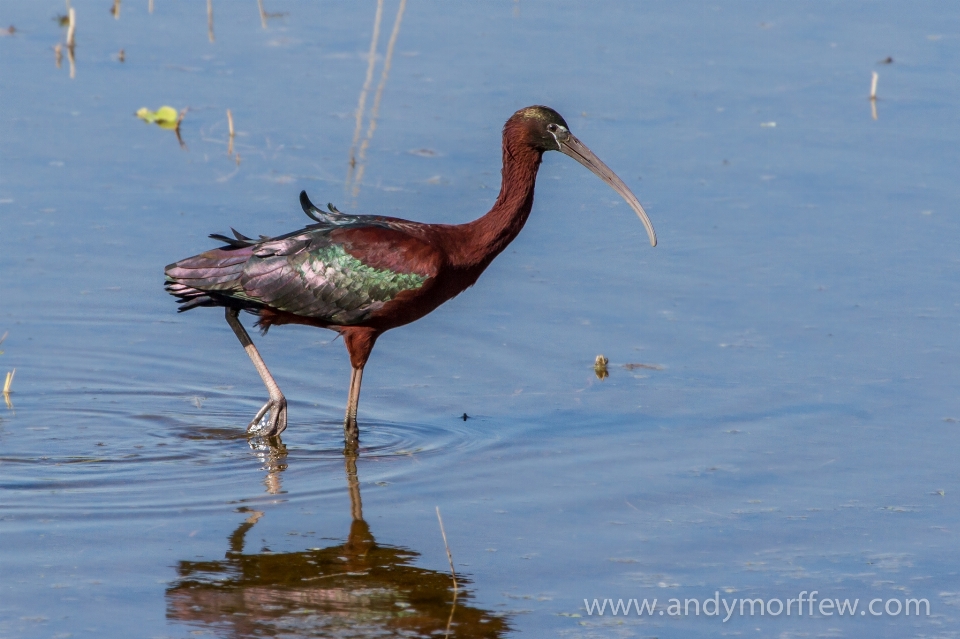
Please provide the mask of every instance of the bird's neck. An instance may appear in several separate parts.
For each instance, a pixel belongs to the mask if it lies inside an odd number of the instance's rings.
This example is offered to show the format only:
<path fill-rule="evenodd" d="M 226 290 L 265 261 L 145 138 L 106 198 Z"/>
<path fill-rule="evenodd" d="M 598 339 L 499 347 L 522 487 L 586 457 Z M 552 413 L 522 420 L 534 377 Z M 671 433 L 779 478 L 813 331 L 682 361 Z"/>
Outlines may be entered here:
<path fill-rule="evenodd" d="M 469 269 L 478 268 L 482 271 L 521 231 L 532 209 L 536 177 L 543 153 L 524 144 L 515 143 L 509 139 L 504 142 L 503 153 L 502 184 L 499 195 L 492 209 L 485 215 L 471 222 L 455 227 L 458 238 L 457 247 L 450 256 L 456 266 Z"/>

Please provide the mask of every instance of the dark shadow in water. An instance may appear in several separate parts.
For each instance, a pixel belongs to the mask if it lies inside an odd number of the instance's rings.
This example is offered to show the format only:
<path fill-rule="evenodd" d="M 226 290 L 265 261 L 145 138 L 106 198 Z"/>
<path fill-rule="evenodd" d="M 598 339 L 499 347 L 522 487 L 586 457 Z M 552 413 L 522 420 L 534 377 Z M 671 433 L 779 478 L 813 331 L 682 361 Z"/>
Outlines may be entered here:
<path fill-rule="evenodd" d="M 450 574 L 412 566 L 420 554 L 406 548 L 377 544 L 363 515 L 355 451 L 345 451 L 345 466 L 353 520 L 345 544 L 286 553 L 244 553 L 245 536 L 265 514 L 260 511 L 245 509 L 249 516 L 228 538 L 228 550 L 223 561 L 181 561 L 177 567 L 178 579 L 167 591 L 167 619 L 201 626 L 222 637 L 320 636 L 329 637 L 382 637 L 386 636 L 496 638 L 504 636 L 509 629 L 507 621 L 489 611 L 470 606 L 471 593 L 463 588 L 463 578 L 455 594 Z M 279 475 L 284 469 L 285 450 L 279 447 L 267 457 L 277 463 L 268 465 L 267 490 L 279 486 Z"/>

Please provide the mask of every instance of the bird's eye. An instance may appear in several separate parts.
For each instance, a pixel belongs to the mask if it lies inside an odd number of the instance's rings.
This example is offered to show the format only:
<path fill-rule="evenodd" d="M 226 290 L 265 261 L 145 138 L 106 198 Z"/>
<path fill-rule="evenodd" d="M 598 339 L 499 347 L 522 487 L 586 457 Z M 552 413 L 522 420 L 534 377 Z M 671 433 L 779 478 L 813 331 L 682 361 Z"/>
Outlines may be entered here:
<path fill-rule="evenodd" d="M 558 129 L 558 125 L 554 123 L 550 123 L 552 124 L 548 124 L 547 129 L 548 131 L 552 132 L 556 132 Z"/>

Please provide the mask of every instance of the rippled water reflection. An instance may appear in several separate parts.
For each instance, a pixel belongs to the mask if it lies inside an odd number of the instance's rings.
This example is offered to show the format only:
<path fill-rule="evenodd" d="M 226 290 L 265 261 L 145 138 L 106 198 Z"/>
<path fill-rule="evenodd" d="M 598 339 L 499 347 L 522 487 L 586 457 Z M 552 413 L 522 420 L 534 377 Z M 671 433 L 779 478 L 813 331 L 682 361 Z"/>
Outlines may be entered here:
<path fill-rule="evenodd" d="M 283 636 L 296 635 L 340 637 L 409 636 L 502 637 L 509 627 L 505 619 L 469 605 L 472 596 L 461 575 L 455 591 L 450 574 L 418 568 L 414 564 L 419 554 L 406 548 L 378 544 L 363 516 L 361 492 L 357 474 L 356 451 L 344 454 L 352 521 L 346 543 L 292 552 L 274 552 L 265 547 L 258 553 L 244 550 L 247 536 L 265 512 L 242 506 L 238 511 L 249 515 L 230 536 L 223 561 L 180 561 L 176 567 L 178 578 L 167 590 L 167 614 L 170 619 L 202 627 L 216 627 L 229 636 Z M 286 451 L 263 445 L 277 473 L 282 472 Z"/>

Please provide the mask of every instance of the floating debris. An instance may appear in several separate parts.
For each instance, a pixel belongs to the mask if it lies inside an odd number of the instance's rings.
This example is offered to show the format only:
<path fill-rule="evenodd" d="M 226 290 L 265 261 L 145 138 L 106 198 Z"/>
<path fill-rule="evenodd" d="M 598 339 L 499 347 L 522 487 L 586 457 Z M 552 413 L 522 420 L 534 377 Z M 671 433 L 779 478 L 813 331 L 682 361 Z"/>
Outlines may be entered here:
<path fill-rule="evenodd" d="M 149 123 L 155 123 L 164 128 L 171 128 L 176 126 L 181 119 L 178 111 L 172 107 L 168 106 L 162 106 L 156 111 L 151 111 L 145 107 L 140 108 L 136 113 L 137 117 Z"/>
<path fill-rule="evenodd" d="M 160 127 L 168 130 L 172 130 L 175 132 L 179 145 L 184 149 L 188 148 L 181 137 L 180 129 L 180 125 L 189 107 L 185 108 L 178 112 L 172 107 L 166 105 L 155 111 L 151 111 L 145 107 L 138 110 L 135 115 L 146 122 L 156 124 Z"/>

